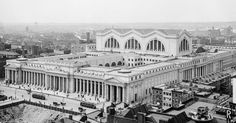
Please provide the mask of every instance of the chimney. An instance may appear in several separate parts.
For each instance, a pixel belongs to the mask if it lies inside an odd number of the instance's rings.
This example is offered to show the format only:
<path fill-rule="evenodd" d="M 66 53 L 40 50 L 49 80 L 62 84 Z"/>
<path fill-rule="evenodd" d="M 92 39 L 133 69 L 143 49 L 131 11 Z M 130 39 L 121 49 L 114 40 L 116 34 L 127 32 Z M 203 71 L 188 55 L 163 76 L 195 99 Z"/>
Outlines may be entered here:
<path fill-rule="evenodd" d="M 138 123 L 146 123 L 145 117 L 146 115 L 146 113 L 139 112 L 137 113 L 138 119 Z"/>
<path fill-rule="evenodd" d="M 72 120 L 73 120 L 73 119 L 72 115 L 69 115 L 69 119 Z"/>

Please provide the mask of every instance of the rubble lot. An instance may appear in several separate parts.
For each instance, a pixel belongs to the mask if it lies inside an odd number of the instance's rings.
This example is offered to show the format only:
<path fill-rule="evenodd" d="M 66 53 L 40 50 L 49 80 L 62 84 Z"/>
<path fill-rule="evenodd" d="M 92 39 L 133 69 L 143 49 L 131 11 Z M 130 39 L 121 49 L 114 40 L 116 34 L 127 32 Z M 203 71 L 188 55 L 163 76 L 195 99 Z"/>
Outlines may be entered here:
<path fill-rule="evenodd" d="M 0 109 L 0 123 L 36 123 L 50 123 L 51 120 L 61 119 L 63 117 L 68 117 L 68 114 L 63 113 L 56 111 L 50 110 L 39 107 L 25 104 L 21 104 L 19 105 L 4 109 Z"/>

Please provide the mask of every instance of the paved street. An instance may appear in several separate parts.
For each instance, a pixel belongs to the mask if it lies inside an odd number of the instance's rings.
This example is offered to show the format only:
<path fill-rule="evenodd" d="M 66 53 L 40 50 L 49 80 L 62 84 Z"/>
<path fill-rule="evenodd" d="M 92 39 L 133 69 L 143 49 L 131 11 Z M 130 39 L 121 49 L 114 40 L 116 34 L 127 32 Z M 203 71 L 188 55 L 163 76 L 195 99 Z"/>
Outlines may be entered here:
<path fill-rule="evenodd" d="M 73 99 L 69 99 L 61 96 L 50 94 L 45 94 L 45 91 L 43 91 L 44 94 L 46 98 L 46 100 L 42 100 L 36 99 L 31 97 L 31 94 L 36 93 L 42 93 L 40 92 L 36 92 L 34 91 L 30 94 L 28 94 L 28 92 L 26 90 L 17 88 L 13 86 L 7 87 L 9 86 L 7 86 L 1 82 L 0 86 L 0 90 L 2 90 L 4 95 L 11 96 L 14 98 L 12 99 L 23 99 L 30 100 L 34 102 L 40 102 L 47 105 L 53 105 L 53 102 L 59 102 L 57 103 L 64 102 L 67 104 L 63 107 L 66 109 L 77 111 L 78 111 L 78 107 L 80 107 L 80 101 Z M 86 108 L 86 114 L 88 114 L 96 110 L 94 109 L 92 109 L 83 107 L 85 110 Z M 74 119 L 78 120 L 82 117 L 80 116 L 74 116 Z M 97 107 L 101 108 L 102 106 L 102 104 L 98 104 Z M 62 107 L 61 105 L 57 107 Z M 2 103 L 1 101 L 0 103 Z"/>

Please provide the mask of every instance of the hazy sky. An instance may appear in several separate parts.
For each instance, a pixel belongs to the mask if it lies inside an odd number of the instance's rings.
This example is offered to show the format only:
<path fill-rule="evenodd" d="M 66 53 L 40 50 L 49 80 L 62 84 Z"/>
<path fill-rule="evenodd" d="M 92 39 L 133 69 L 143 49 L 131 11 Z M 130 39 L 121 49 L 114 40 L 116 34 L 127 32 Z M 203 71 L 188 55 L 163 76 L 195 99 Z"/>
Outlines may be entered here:
<path fill-rule="evenodd" d="M 230 21 L 236 21 L 236 0 L 0 0 L 0 22 L 9 23 L 19 22 L 30 23 L 34 22 L 45 23 L 51 22 L 62 23 L 113 23 L 146 22 L 195 22 Z"/>

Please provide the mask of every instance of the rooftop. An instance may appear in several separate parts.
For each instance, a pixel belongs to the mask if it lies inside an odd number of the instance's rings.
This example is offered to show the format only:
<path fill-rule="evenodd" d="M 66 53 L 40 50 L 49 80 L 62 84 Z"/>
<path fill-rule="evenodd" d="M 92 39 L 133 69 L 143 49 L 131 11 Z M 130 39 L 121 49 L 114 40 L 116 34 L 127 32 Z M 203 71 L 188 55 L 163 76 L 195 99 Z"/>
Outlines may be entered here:
<path fill-rule="evenodd" d="M 19 54 L 15 52 L 9 51 L 0 51 L 0 55 L 5 55 L 18 56 Z"/>
<path fill-rule="evenodd" d="M 132 31 L 135 31 L 141 34 L 141 35 L 145 35 L 155 32 L 159 32 L 163 34 L 164 35 L 173 36 L 177 36 L 182 32 L 185 30 L 175 29 L 139 29 L 123 28 L 113 28 L 109 29 L 106 29 L 98 31 L 101 33 L 105 33 L 108 32 L 112 30 L 117 32 L 121 34 L 125 34 Z"/>

